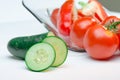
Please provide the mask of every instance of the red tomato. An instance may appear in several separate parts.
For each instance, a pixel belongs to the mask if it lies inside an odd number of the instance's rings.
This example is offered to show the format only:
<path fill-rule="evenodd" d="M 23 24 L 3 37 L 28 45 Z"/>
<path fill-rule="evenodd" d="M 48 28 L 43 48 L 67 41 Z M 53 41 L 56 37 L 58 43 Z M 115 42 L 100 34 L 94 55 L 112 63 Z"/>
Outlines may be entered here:
<path fill-rule="evenodd" d="M 73 21 L 71 20 L 73 19 L 72 16 L 73 13 L 72 13 L 74 5 L 74 1 L 72 0 L 66 0 L 66 2 L 64 2 L 60 8 L 58 15 L 57 22 L 57 26 L 58 30 L 61 34 L 65 36 L 69 36 L 71 27 Z"/>
<path fill-rule="evenodd" d="M 83 6 L 82 13 L 87 16 L 91 16 L 97 20 L 95 21 L 102 22 L 107 16 L 108 18 L 108 16 L 101 3 L 100 3 L 96 0 L 89 0 L 88 5 L 84 7 Z"/>
<path fill-rule="evenodd" d="M 108 17 L 100 24 L 105 25 L 106 28 L 110 27 L 108 26 L 118 21 L 120 21 L 120 18 L 119 18 L 115 16 L 110 16 Z M 117 25 L 116 29 L 117 27 L 116 31 L 117 36 L 118 34 L 119 42 L 120 42 L 120 23 L 119 25 Z M 119 50 L 120 48 L 120 44 L 119 45 Z"/>
<path fill-rule="evenodd" d="M 120 18 L 119 18 L 115 16 L 110 16 L 106 18 L 105 19 L 101 24 L 107 26 L 108 26 L 115 22 L 120 21 Z"/>
<path fill-rule="evenodd" d="M 102 26 L 104 25 L 97 24 L 93 26 L 94 27 L 89 28 L 85 35 L 84 40 L 84 47 L 87 52 L 92 58 L 99 59 L 107 59 L 113 56 L 114 54 L 118 48 L 119 43 L 119 39 L 117 35 L 109 30 L 107 30 L 107 29 Z"/>
<path fill-rule="evenodd" d="M 71 30 L 70 37 L 71 41 L 80 48 L 83 48 L 84 50 L 83 43 L 83 39 L 85 34 L 88 29 L 88 28 L 92 27 L 90 25 L 94 24 L 96 22 L 90 17 L 83 17 L 78 19 L 73 23 L 73 25 Z"/>
<path fill-rule="evenodd" d="M 55 8 L 57 9 L 54 9 L 50 16 L 50 18 L 52 22 L 55 26 L 56 28 L 57 26 L 57 17 L 59 9 L 60 8 Z"/>
<path fill-rule="evenodd" d="M 96 0 L 91 0 L 90 3 L 94 3 L 94 5 L 95 5 L 97 9 L 94 15 L 101 23 L 107 16 L 108 18 L 108 16 L 101 3 Z"/>

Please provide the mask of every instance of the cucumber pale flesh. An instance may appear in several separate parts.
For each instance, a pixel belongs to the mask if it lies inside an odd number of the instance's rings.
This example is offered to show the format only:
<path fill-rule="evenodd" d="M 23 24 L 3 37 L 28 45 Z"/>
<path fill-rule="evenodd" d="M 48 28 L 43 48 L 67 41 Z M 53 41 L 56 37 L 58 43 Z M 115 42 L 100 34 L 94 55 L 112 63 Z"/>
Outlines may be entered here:
<path fill-rule="evenodd" d="M 54 48 L 49 44 L 47 43 L 38 43 L 34 45 L 27 51 L 27 53 L 25 58 L 25 62 L 28 68 L 29 69 L 33 71 L 42 71 L 48 69 L 53 63 L 55 59 L 55 54 L 56 56 Z"/>
<path fill-rule="evenodd" d="M 62 65 L 65 61 L 67 57 L 68 51 L 68 49 L 65 42 L 60 38 L 55 36 L 50 36 L 46 37 L 43 41 L 43 42 L 47 42 L 53 46 L 56 52 L 56 55 L 55 62 L 51 65 L 55 67 Z"/>

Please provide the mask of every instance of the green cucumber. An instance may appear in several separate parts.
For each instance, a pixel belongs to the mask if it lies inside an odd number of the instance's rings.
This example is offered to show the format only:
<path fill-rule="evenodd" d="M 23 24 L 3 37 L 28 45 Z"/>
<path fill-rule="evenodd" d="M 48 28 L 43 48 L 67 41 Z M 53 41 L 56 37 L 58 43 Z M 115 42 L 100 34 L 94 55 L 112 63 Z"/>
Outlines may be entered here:
<path fill-rule="evenodd" d="M 51 36 L 55 35 L 51 32 L 45 32 L 47 33 L 38 34 L 38 35 L 24 36 L 20 37 L 22 36 L 13 38 L 8 42 L 7 47 L 8 51 L 13 55 L 22 59 L 25 59 L 25 56 L 28 49 L 33 45 L 40 42 L 45 38 L 48 36 L 49 36 L 53 35 Z"/>
<path fill-rule="evenodd" d="M 31 47 L 30 48 L 27 52 L 25 58 L 25 62 L 28 68 L 29 69 L 33 71 L 42 71 L 47 69 L 52 65 L 55 60 L 55 54 L 56 56 L 54 48 L 49 44 L 47 43 L 38 43 L 36 44 Z"/>
<path fill-rule="evenodd" d="M 42 42 L 46 42 L 52 45 L 54 48 L 56 52 L 56 56 L 55 61 L 52 65 L 54 67 L 56 67 L 62 65 L 65 61 L 67 57 L 68 51 L 68 49 L 65 42 L 60 38 L 55 36 L 49 36 L 45 38 Z"/>

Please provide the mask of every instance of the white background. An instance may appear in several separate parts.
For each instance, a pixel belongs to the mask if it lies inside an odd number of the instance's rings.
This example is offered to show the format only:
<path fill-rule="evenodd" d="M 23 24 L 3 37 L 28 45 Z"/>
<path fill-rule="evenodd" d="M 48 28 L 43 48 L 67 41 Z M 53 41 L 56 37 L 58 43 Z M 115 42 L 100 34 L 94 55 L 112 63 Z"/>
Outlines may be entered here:
<path fill-rule="evenodd" d="M 38 34 L 44 32 L 46 32 L 46 30 L 43 26 L 43 25 L 38 22 L 22 5 L 21 0 L 0 0 L 0 80 L 120 80 L 120 55 L 117 55 L 110 59 L 111 60 L 103 61 L 99 61 L 91 59 L 84 51 L 84 53 L 69 51 L 67 59 L 63 65 L 59 67 L 55 68 L 50 68 L 46 71 L 42 72 L 34 72 L 30 71 L 27 69 L 25 64 L 24 61 L 12 56 L 8 51 L 7 48 L 7 44 L 10 39 L 19 36 L 23 36 L 27 35 Z M 44 3 L 46 3 L 42 0 L 40 0 Z M 119 12 L 117 15 L 119 16 Z"/>

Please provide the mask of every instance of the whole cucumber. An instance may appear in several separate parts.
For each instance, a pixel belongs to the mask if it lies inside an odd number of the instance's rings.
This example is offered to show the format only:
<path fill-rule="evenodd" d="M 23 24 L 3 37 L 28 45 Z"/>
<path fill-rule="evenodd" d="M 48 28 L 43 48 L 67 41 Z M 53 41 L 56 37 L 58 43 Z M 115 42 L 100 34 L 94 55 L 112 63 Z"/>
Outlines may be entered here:
<path fill-rule="evenodd" d="M 31 46 L 42 41 L 42 40 L 48 36 L 49 36 L 53 35 L 51 36 L 55 35 L 51 32 L 48 32 L 44 33 L 35 35 L 27 36 L 22 36 L 13 38 L 8 42 L 7 47 L 8 51 L 13 55 L 22 59 L 26 59 L 25 58 L 26 53 Z"/>

